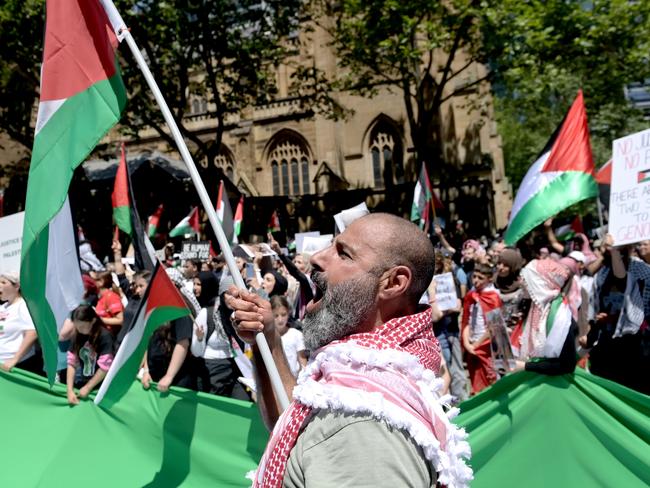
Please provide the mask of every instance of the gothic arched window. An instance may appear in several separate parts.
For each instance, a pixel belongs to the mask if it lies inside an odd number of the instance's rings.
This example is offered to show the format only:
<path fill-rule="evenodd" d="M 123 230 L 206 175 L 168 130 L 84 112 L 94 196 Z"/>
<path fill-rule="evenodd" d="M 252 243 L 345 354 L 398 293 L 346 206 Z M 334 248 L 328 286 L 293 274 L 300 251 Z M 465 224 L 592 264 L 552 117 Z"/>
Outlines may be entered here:
<path fill-rule="evenodd" d="M 401 140 L 395 129 L 387 121 L 381 121 L 371 130 L 370 145 L 370 157 L 372 168 L 372 174 L 374 186 L 380 188 L 404 182 L 403 154 L 402 149 Z"/>
<path fill-rule="evenodd" d="M 310 159 L 309 152 L 304 143 L 300 139 L 298 135 L 287 134 L 283 132 L 271 147 L 268 158 L 270 162 L 272 174 L 273 190 L 273 195 L 299 195 L 309 193 L 310 189 L 309 168 L 309 163 Z"/>

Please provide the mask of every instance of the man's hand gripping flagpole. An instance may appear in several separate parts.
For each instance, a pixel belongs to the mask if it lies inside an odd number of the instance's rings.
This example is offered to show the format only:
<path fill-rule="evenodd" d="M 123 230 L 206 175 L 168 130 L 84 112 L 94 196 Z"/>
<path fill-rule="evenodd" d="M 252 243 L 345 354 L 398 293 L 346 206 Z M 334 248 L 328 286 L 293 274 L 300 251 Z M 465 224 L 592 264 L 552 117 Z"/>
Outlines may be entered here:
<path fill-rule="evenodd" d="M 211 201 L 189 151 L 166 102 L 141 53 L 119 13 L 111 0 L 99 0 L 107 13 L 119 41 L 125 40 L 137 62 L 160 108 L 164 118 L 178 147 L 179 152 L 189 171 L 190 175 L 224 255 L 225 261 L 238 289 L 247 290 L 244 281 L 236 266 L 233 255 L 226 237 L 219 222 Z M 283 410 L 289 406 L 289 400 L 265 337 L 262 333 L 258 333 L 255 339 L 271 381 L 275 395 Z"/>

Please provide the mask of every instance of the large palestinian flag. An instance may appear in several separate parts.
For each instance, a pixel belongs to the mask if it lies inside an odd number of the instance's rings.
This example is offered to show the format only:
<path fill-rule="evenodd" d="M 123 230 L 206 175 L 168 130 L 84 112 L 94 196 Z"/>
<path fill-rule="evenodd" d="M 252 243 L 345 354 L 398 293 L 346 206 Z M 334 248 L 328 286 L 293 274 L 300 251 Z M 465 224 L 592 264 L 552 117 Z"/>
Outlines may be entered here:
<path fill-rule="evenodd" d="M 508 227 L 504 236 L 507 245 L 512 245 L 545 220 L 571 205 L 588 198 L 597 196 L 598 190 L 594 177 L 594 166 L 589 137 L 586 112 L 582 92 L 580 91 L 564 120 L 524 178 L 517 193 L 511 213 Z"/>
<path fill-rule="evenodd" d="M 158 264 L 155 269 L 133 322 L 129 327 L 129 331 L 124 338 L 109 370 L 101 386 L 94 402 L 108 409 L 119 400 L 128 390 L 136 377 L 150 338 L 156 328 L 170 321 L 190 314 L 180 294 L 162 267 Z"/>
<path fill-rule="evenodd" d="M 116 56 L 117 38 L 107 16 L 99 1 L 79 0 L 58 1 L 48 0 L 46 4 L 46 22 L 39 106 L 27 189 L 22 251 L 21 288 L 39 335 L 49 380 L 53 383 L 57 367 L 58 330 L 69 313 L 78 303 L 83 291 L 74 239 L 74 233 L 67 199 L 69 186 L 74 170 L 89 154 L 98 142 L 119 119 L 126 102 L 125 90 L 120 77 Z"/>

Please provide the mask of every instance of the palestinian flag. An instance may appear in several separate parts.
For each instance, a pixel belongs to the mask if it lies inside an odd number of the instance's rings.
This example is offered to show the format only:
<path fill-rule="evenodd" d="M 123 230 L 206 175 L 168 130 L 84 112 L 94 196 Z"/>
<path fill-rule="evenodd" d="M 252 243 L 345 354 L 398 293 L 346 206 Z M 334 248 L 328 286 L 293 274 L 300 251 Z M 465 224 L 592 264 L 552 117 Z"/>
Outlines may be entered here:
<path fill-rule="evenodd" d="M 237 206 L 234 218 L 234 232 L 233 243 L 238 243 L 238 238 L 241 232 L 241 227 L 243 219 L 244 196 L 241 196 Z"/>
<path fill-rule="evenodd" d="M 609 205 L 612 176 L 612 159 L 610 159 L 597 171 L 596 176 L 596 182 L 598 183 L 600 203 L 607 209 Z"/>
<path fill-rule="evenodd" d="M 583 224 L 582 223 L 582 219 L 578 216 L 576 216 L 571 223 L 562 226 L 556 229 L 554 232 L 558 240 L 563 242 L 571 239 L 580 233 L 583 234 L 585 233 Z"/>
<path fill-rule="evenodd" d="M 127 163 L 124 144 L 121 145 L 121 157 L 116 175 L 112 197 L 113 212 L 113 216 L 115 223 L 119 229 L 126 233 L 131 237 L 134 250 L 134 254 L 135 266 L 137 270 L 153 270 L 155 259 L 155 252 L 148 248 L 148 244 L 140 217 L 135 204 L 135 197 L 134 195 Z"/>
<path fill-rule="evenodd" d="M 187 234 L 199 234 L 200 230 L 198 208 L 194 207 L 188 215 L 184 218 L 170 231 L 169 236 L 172 237 L 183 236 Z"/>
<path fill-rule="evenodd" d="M 138 310 L 129 329 L 97 394 L 94 402 L 102 407 L 109 408 L 117 402 L 129 389 L 135 379 L 150 338 L 153 333 L 157 328 L 165 323 L 190 314 L 181 295 L 162 267 L 157 263 Z"/>
<path fill-rule="evenodd" d="M 163 206 L 161 203 L 156 210 L 153 215 L 148 218 L 147 233 L 149 238 L 153 238 L 157 232 L 159 226 L 160 220 L 163 210 Z"/>
<path fill-rule="evenodd" d="M 275 210 L 272 215 L 269 223 L 267 228 L 267 232 L 278 232 L 281 230 L 279 218 L 277 212 L 277 210 Z"/>
<path fill-rule="evenodd" d="M 598 195 L 598 190 L 594 175 L 594 165 L 592 157 L 587 120 L 582 91 L 580 91 L 565 118 L 539 157 L 530 168 L 519 187 L 511 213 L 509 224 L 504 237 L 507 245 L 513 245 L 534 228 L 550 217 L 578 202 Z"/>
<path fill-rule="evenodd" d="M 444 209 L 444 206 L 433 191 L 425 164 L 423 162 L 421 169 L 414 191 L 414 196 L 411 211 L 411 216 L 410 220 L 418 223 L 421 228 L 425 227 L 426 223 L 431 221 L 430 210 L 433 210 L 433 216 L 435 219 L 436 211 Z"/>
<path fill-rule="evenodd" d="M 220 182 L 216 207 L 217 217 L 225 235 L 229 243 L 234 243 L 234 228 L 233 215 L 223 180 Z"/>
<path fill-rule="evenodd" d="M 117 39 L 112 26 L 100 2 L 75 0 L 61 1 L 47 0 L 46 5 L 46 21 L 39 104 L 26 198 L 22 249 L 21 288 L 37 330 L 50 383 L 54 381 L 57 366 L 58 330 L 73 308 L 77 306 L 83 294 L 68 196 L 69 185 L 75 168 L 82 163 L 106 133 L 119 119 L 126 102 L 126 92 L 120 76 L 116 55 Z"/>
<path fill-rule="evenodd" d="M 115 224 L 125 233 L 131 235 L 132 231 L 130 212 L 129 185 L 129 172 L 126 159 L 124 142 L 121 146 L 121 157 L 116 174 L 112 196 L 113 218 Z"/>

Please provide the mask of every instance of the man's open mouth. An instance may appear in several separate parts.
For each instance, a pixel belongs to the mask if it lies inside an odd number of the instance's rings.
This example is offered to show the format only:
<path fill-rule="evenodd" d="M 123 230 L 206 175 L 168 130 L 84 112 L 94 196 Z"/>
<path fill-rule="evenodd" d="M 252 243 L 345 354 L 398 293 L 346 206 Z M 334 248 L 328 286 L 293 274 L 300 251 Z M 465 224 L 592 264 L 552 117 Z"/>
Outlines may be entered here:
<path fill-rule="evenodd" d="M 320 287 L 325 284 L 323 282 L 323 278 L 319 278 L 313 281 L 315 286 L 315 292 L 313 298 L 306 306 L 306 311 L 309 313 L 317 309 L 321 304 L 322 300 L 324 296 L 324 290 Z"/>

